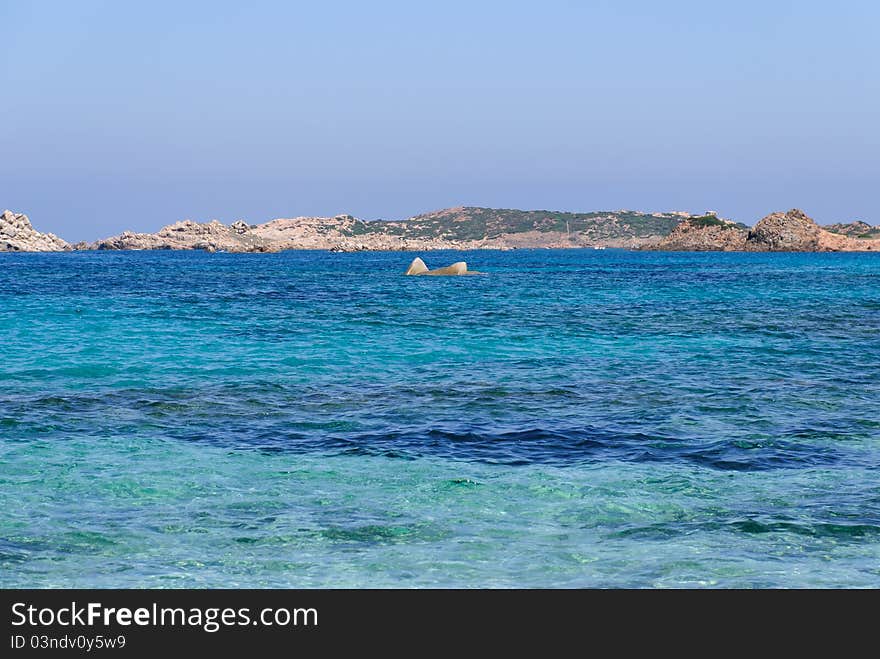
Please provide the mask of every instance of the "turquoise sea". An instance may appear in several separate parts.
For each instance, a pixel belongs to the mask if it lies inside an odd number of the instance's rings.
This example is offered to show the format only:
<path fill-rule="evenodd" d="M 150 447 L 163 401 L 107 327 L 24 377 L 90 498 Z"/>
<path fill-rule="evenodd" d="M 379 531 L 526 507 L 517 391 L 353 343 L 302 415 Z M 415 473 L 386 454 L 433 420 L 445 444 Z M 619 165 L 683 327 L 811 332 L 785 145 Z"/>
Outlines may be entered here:
<path fill-rule="evenodd" d="M 642 253 L 612 250 L 442 252 L 423 255 L 431 268 L 463 259 L 486 276 L 423 279 L 401 276 L 414 254 L 296 252 L 244 255 L 191 252 L 96 252 L 0 255 L 0 587 L 880 587 L 880 254 Z"/>

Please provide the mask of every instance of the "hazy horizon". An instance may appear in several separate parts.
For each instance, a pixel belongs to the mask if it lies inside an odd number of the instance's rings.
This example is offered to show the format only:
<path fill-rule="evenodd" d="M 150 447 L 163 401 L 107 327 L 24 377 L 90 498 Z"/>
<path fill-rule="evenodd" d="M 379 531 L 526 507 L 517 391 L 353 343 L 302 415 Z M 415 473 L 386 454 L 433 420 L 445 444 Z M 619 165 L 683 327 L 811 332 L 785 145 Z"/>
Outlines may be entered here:
<path fill-rule="evenodd" d="M 875 38 L 880 7 L 868 2 L 846 2 L 830 10 L 819 2 L 745 2 L 732 6 L 709 6 L 693 1 L 590 3 L 445 3 L 439 7 L 420 7 L 401 2 L 294 4 L 280 2 L 123 5 L 106 1 L 29 3 L 0 0 L 0 21 L 6 27 L 0 79 L 7 94 L 0 118 L 0 207 L 28 214 L 36 228 L 72 241 L 97 239 L 129 230 L 150 232 L 179 219 L 263 222 L 276 217 L 352 215 L 366 219 L 399 219 L 445 207 L 474 206 L 583 212 L 627 208 L 651 212 L 712 210 L 750 226 L 767 213 L 799 207 L 822 224 L 859 219 L 880 225 L 880 205 L 874 193 L 880 176 L 880 85 L 877 78 L 880 50 Z"/>

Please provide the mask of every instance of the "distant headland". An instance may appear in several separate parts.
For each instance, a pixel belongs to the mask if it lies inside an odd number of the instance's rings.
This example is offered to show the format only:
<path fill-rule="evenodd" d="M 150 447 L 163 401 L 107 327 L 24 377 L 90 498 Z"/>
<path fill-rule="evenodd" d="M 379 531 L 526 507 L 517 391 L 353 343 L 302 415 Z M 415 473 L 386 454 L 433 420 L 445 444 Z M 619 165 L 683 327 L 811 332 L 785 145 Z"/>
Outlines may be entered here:
<path fill-rule="evenodd" d="M 367 221 L 348 215 L 278 219 L 256 225 L 240 220 L 227 225 L 215 220 L 208 222 L 185 220 L 164 227 L 155 233 L 126 233 L 93 242 L 71 244 L 54 235 L 34 230 L 27 216 L 7 210 L 0 214 L 0 251 L 43 252 L 82 250 L 204 250 L 210 252 L 275 252 L 298 249 L 339 251 L 411 251 L 491 249 L 616 247 L 629 249 L 683 251 L 880 251 L 880 228 L 859 221 L 822 227 L 800 210 L 771 213 L 751 227 L 718 217 L 715 213 L 658 212 L 653 213 L 625 210 L 582 213 L 465 207 L 456 207 L 419 215 L 400 221 L 375 220 Z"/>

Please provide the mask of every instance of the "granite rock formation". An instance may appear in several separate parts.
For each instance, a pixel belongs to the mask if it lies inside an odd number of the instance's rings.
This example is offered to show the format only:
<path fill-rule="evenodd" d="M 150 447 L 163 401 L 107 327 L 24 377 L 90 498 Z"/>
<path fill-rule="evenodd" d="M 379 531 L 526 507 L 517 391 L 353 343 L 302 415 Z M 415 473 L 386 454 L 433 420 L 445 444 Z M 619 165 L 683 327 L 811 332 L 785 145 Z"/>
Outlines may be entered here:
<path fill-rule="evenodd" d="M 207 251 L 254 252 L 273 251 L 261 237 L 253 234 L 244 222 L 237 222 L 230 226 L 225 225 L 216 220 L 200 224 L 187 219 L 164 227 L 156 233 L 136 233 L 127 231 L 117 236 L 97 241 L 84 247 L 88 249 L 105 250 L 155 250 L 159 249 L 176 250 L 203 249 Z"/>
<path fill-rule="evenodd" d="M 421 258 L 416 257 L 411 263 L 404 275 L 452 276 L 465 275 L 484 274 L 482 273 L 468 270 L 466 262 L 456 262 L 448 266 L 433 270 L 429 270 L 424 262 Z"/>
<path fill-rule="evenodd" d="M 820 227 L 800 209 L 793 209 L 785 213 L 779 212 L 771 213 L 760 220 L 748 233 L 745 248 L 750 251 L 820 251 Z"/>
<path fill-rule="evenodd" d="M 418 275 L 423 274 L 428 272 L 429 270 L 424 262 L 420 257 L 416 257 L 411 263 L 407 270 L 406 269 L 405 275 Z"/>
<path fill-rule="evenodd" d="M 456 262 L 448 266 L 429 271 L 425 275 L 454 275 L 477 274 L 468 270 L 466 262 Z"/>
<path fill-rule="evenodd" d="M 427 250 L 459 248 L 461 244 L 434 237 L 411 238 L 382 231 L 364 232 L 362 225 L 367 223 L 347 215 L 330 218 L 302 217 L 287 219 L 276 219 L 259 225 L 250 225 L 240 219 L 229 226 L 216 221 L 201 223 L 186 220 L 164 227 L 156 233 L 139 233 L 127 232 L 83 246 L 87 249 L 119 249 L 142 250 L 162 249 L 177 250 L 203 249 L 208 251 L 245 252 L 276 252 L 293 249 L 316 249 L 343 252 L 370 250 Z"/>
<path fill-rule="evenodd" d="M 763 218 L 749 231 L 745 247 L 746 251 L 781 251 L 804 252 L 831 251 L 880 251 L 880 238 L 855 238 L 845 235 L 831 232 L 821 227 L 801 210 L 793 209 L 785 213 L 779 212 L 773 213 Z"/>
<path fill-rule="evenodd" d="M 6 209 L 0 216 L 0 251 L 50 252 L 67 251 L 72 249 L 70 244 L 51 233 L 41 233 L 35 230 L 26 215 L 15 213 Z"/>
<path fill-rule="evenodd" d="M 743 225 L 711 215 L 683 219 L 674 229 L 653 248 L 659 250 L 682 251 L 741 251 L 745 249 L 747 235 L 747 228 Z"/>
<path fill-rule="evenodd" d="M 751 229 L 743 225 L 719 218 L 713 214 L 683 219 L 669 234 L 654 245 L 646 245 L 643 249 L 682 251 L 733 251 L 778 252 L 782 251 L 801 252 L 840 251 L 880 251 L 880 231 L 875 235 L 871 226 L 863 223 L 857 223 L 836 225 L 837 233 L 821 227 L 801 210 L 793 209 L 787 212 L 776 212 L 764 217 Z"/>

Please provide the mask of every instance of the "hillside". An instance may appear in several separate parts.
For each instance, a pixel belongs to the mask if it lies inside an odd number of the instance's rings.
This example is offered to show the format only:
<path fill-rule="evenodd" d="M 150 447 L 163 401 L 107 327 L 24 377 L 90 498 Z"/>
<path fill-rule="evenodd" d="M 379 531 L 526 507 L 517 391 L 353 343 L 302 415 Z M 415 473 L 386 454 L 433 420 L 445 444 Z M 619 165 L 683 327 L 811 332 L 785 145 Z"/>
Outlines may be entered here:
<path fill-rule="evenodd" d="M 676 213 L 657 213 L 651 214 L 626 210 L 606 212 L 578 213 L 540 210 L 530 211 L 473 207 L 456 207 L 419 215 L 404 221 L 396 222 L 367 223 L 370 231 L 388 230 L 396 234 L 414 237 L 434 237 L 464 241 L 497 239 L 506 235 L 529 233 L 554 233 L 575 236 L 581 241 L 595 241 L 656 237 L 668 234 L 686 214 Z"/>
<path fill-rule="evenodd" d="M 863 239 L 876 239 L 880 238 L 880 226 L 872 226 L 862 221 L 855 221 L 850 223 L 836 223 L 824 227 L 827 231 L 852 238 Z"/>

